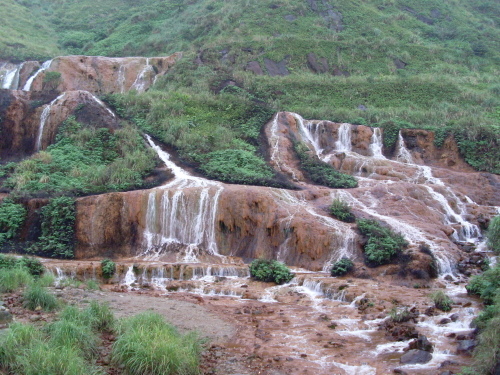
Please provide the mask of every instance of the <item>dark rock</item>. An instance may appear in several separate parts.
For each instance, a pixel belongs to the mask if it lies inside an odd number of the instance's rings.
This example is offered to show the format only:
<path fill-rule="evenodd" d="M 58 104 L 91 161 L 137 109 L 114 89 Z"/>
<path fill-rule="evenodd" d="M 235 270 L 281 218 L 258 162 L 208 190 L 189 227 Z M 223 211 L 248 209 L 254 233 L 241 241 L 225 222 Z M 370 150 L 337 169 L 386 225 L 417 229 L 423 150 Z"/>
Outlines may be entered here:
<path fill-rule="evenodd" d="M 292 22 L 296 20 L 297 18 L 296 16 L 292 15 L 287 15 L 283 17 L 285 18 L 284 19 L 290 22 Z"/>
<path fill-rule="evenodd" d="M 434 307 L 430 307 L 425 310 L 424 314 L 428 316 L 434 316 L 435 314 L 435 309 Z"/>
<path fill-rule="evenodd" d="M 462 340 L 458 343 L 456 355 L 464 354 L 468 354 L 470 355 L 477 344 L 476 340 Z"/>
<path fill-rule="evenodd" d="M 396 374 L 404 375 L 408 375 L 409 374 L 405 371 L 400 369 L 395 369 L 392 371 Z"/>
<path fill-rule="evenodd" d="M 439 323 L 441 325 L 445 325 L 451 322 L 451 319 L 447 318 L 444 318 L 440 320 Z"/>
<path fill-rule="evenodd" d="M 500 360 L 499 360 L 496 365 L 492 372 L 492 375 L 500 375 Z"/>
<path fill-rule="evenodd" d="M 358 106 L 357 109 L 364 111 L 366 111 L 368 109 L 364 104 L 363 106 L 362 104 Z"/>
<path fill-rule="evenodd" d="M 0 311 L 0 324 L 6 324 L 12 322 L 13 318 L 11 314 L 7 311 Z"/>
<path fill-rule="evenodd" d="M 433 344 L 429 341 L 425 335 L 419 335 L 417 339 L 410 342 L 409 347 L 410 350 L 417 349 L 417 350 L 421 350 L 429 352 L 433 352 Z"/>
<path fill-rule="evenodd" d="M 272 76 L 285 76 L 290 74 L 286 66 L 287 62 L 288 64 L 288 59 L 286 58 L 278 62 L 265 58 L 264 59 L 264 63 L 269 75 Z"/>
<path fill-rule="evenodd" d="M 264 73 L 258 61 L 251 61 L 249 62 L 248 62 L 245 68 L 247 70 L 252 72 L 257 75 L 263 75 Z"/>
<path fill-rule="evenodd" d="M 329 71 L 328 63 L 326 59 L 325 58 L 321 58 L 318 60 L 317 56 L 313 53 L 309 53 L 307 56 L 307 62 L 310 69 L 317 73 L 325 73 Z"/>
<path fill-rule="evenodd" d="M 400 363 L 405 364 L 412 364 L 425 363 L 429 362 L 432 358 L 432 356 L 429 352 L 421 350 L 416 349 L 412 349 L 404 354 L 400 359 Z"/>
<path fill-rule="evenodd" d="M 453 375 L 453 372 L 452 372 L 448 370 L 449 371 L 444 371 L 439 374 L 440 375 Z"/>
<path fill-rule="evenodd" d="M 344 76 L 349 77 L 350 75 L 350 73 L 342 67 L 334 67 L 333 71 L 333 75 L 336 76 Z"/>
<path fill-rule="evenodd" d="M 398 58 L 395 58 L 393 61 L 397 69 L 404 69 L 407 65 L 407 63 Z"/>

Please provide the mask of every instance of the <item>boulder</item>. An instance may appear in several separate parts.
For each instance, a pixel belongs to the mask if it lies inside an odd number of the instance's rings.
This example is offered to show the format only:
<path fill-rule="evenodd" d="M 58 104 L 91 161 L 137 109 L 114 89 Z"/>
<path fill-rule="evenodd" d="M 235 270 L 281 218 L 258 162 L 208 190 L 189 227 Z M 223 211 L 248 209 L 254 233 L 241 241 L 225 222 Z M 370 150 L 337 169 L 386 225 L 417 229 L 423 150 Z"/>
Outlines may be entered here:
<path fill-rule="evenodd" d="M 405 364 L 420 364 L 429 362 L 432 358 L 432 355 L 427 351 L 415 349 L 412 349 L 405 353 L 400 359 L 400 363 Z"/>

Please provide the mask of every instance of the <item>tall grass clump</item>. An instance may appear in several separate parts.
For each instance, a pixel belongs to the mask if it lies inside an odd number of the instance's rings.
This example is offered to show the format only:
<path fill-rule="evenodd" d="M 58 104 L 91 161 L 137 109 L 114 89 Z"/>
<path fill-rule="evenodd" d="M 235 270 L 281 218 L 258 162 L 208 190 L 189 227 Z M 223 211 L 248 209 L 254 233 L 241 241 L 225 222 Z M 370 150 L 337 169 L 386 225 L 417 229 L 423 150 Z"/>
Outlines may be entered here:
<path fill-rule="evenodd" d="M 57 321 L 50 324 L 45 328 L 50 338 L 50 344 L 55 347 L 67 347 L 80 352 L 87 357 L 94 357 L 97 353 L 98 341 L 97 336 L 92 332 L 92 327 L 86 324 L 82 321 L 62 319 L 62 320 Z"/>
<path fill-rule="evenodd" d="M 113 346 L 112 359 L 115 364 L 123 367 L 127 374 L 134 375 L 172 375 L 177 374 L 192 375 L 199 374 L 199 358 L 201 350 L 200 341 L 195 334 L 182 335 L 172 326 L 166 323 L 160 315 L 152 312 L 145 312 L 123 321 L 119 329 L 119 336 Z"/>
<path fill-rule="evenodd" d="M 451 310 L 453 302 L 449 296 L 442 291 L 440 290 L 432 293 L 431 293 L 430 297 L 431 299 L 434 303 L 436 308 L 446 312 Z"/>
<path fill-rule="evenodd" d="M 0 275 L 0 293 L 4 293 L 13 292 L 23 287 L 32 281 L 32 277 L 27 269 L 18 267 L 19 268 L 5 269 L 1 270 Z"/>
<path fill-rule="evenodd" d="M 352 223 L 355 222 L 355 216 L 351 211 L 349 204 L 339 199 L 334 199 L 330 207 L 329 206 L 330 214 L 337 219 L 348 223 Z"/>
<path fill-rule="evenodd" d="M 491 221 L 489 225 L 487 233 L 488 243 L 489 246 L 495 253 L 500 254 L 500 216 L 495 216 Z"/>
<path fill-rule="evenodd" d="M 469 294 L 477 295 L 482 299 L 485 304 L 489 305 L 493 304 L 494 298 L 500 289 L 500 265 L 496 265 L 496 266 L 487 270 L 480 275 L 473 276 L 470 280 L 466 288 Z"/>
<path fill-rule="evenodd" d="M 23 306 L 31 310 L 35 310 L 39 307 L 46 311 L 51 311 L 55 310 L 58 306 L 57 300 L 55 296 L 48 291 L 48 290 L 37 283 L 32 283 L 26 290 L 23 295 L 24 303 L 23 301 Z"/>

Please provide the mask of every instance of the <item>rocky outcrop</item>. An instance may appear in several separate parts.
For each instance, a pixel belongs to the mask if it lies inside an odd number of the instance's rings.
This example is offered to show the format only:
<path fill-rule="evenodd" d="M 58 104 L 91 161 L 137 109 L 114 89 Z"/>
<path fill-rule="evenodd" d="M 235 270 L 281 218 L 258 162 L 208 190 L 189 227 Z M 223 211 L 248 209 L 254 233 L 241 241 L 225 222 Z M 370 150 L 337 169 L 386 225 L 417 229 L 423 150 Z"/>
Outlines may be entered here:
<path fill-rule="evenodd" d="M 37 92 L 55 90 L 61 93 L 67 91 L 84 90 L 99 95 L 110 93 L 121 93 L 131 90 L 142 92 L 146 91 L 155 81 L 159 77 L 163 75 L 183 56 L 180 52 L 167 57 L 134 57 L 114 58 L 98 56 L 66 56 L 58 57 L 47 63 L 47 68 L 38 70 L 33 76 L 31 84 L 23 87 L 27 90 Z M 50 74 L 53 72 L 58 74 Z"/>

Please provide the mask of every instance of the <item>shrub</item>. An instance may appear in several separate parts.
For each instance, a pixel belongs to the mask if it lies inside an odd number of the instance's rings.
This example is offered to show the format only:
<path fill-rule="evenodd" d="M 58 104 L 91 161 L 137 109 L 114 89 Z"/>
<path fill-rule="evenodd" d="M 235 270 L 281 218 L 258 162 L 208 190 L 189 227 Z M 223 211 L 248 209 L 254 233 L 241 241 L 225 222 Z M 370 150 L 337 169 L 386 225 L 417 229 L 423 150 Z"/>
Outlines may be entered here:
<path fill-rule="evenodd" d="M 17 235 L 25 220 L 27 211 L 22 204 L 17 204 L 10 198 L 5 198 L 0 204 L 0 247 L 10 240 L 14 239 Z"/>
<path fill-rule="evenodd" d="M 94 300 L 90 302 L 90 306 L 85 309 L 84 313 L 88 318 L 93 329 L 100 331 L 113 331 L 115 324 L 115 319 L 113 314 L 108 304 L 98 302 Z"/>
<path fill-rule="evenodd" d="M 259 281 L 268 282 L 274 282 L 278 284 L 286 283 L 293 279 L 294 275 L 284 264 L 274 260 L 255 259 L 250 265 L 250 275 Z"/>
<path fill-rule="evenodd" d="M 134 375 L 148 374 L 153 375 L 170 375 L 179 374 L 192 375 L 199 374 L 199 357 L 201 350 L 199 339 L 194 334 L 180 335 L 174 327 L 166 323 L 160 315 L 152 312 L 145 312 L 122 322 L 117 340 L 113 345 L 112 354 L 112 359 L 115 364 L 122 366 L 127 374 Z"/>
<path fill-rule="evenodd" d="M 500 216 L 495 216 L 491 221 L 488 228 L 487 235 L 488 240 L 488 244 L 491 249 L 498 254 L 500 254 Z"/>
<path fill-rule="evenodd" d="M 469 294 L 477 295 L 482 298 L 485 304 L 492 304 L 495 296 L 498 290 L 500 290 L 500 265 L 496 265 L 495 267 L 491 268 L 479 275 L 474 276 L 470 279 L 469 283 L 466 287 Z"/>
<path fill-rule="evenodd" d="M 99 283 L 95 280 L 90 279 L 92 280 L 86 280 L 86 288 L 93 291 L 101 289 L 100 288 Z"/>
<path fill-rule="evenodd" d="M 342 276 L 346 274 L 351 271 L 354 267 L 354 263 L 349 259 L 344 257 L 333 265 L 331 269 L 331 276 Z"/>
<path fill-rule="evenodd" d="M 32 276 L 29 273 L 26 268 L 14 268 L 10 269 L 5 269 L 0 272 L 0 292 L 3 293 L 9 292 L 13 292 L 26 285 L 32 280 Z"/>
<path fill-rule="evenodd" d="M 383 227 L 380 223 L 374 220 L 364 219 L 359 219 L 357 222 L 358 228 L 363 235 L 368 239 L 364 247 L 364 251 L 368 264 L 379 265 L 388 263 L 404 249 L 408 244 L 402 235 L 395 233 L 387 227 Z"/>
<path fill-rule="evenodd" d="M 58 305 L 56 297 L 45 289 L 45 288 L 36 283 L 31 284 L 23 294 L 24 303 L 23 301 L 23 306 L 31 310 L 35 310 L 39 307 L 46 311 L 51 311 L 56 309 Z"/>
<path fill-rule="evenodd" d="M 435 307 L 441 310 L 446 312 L 451 310 L 452 309 L 451 304 L 452 306 L 453 302 L 443 291 L 439 290 L 439 291 L 432 292 L 430 296 L 435 305 Z"/>
<path fill-rule="evenodd" d="M 74 350 L 79 351 L 87 357 L 93 357 L 97 352 L 98 341 L 96 336 L 94 335 L 90 326 L 86 325 L 81 321 L 60 320 L 50 324 L 46 327 L 46 331 L 50 337 L 50 345 L 56 347 L 66 347 Z"/>
<path fill-rule="evenodd" d="M 410 320 L 412 316 L 411 312 L 409 311 L 407 307 L 401 308 L 393 307 L 389 313 L 390 318 L 395 322 L 399 323 L 404 322 L 406 322 Z"/>
<path fill-rule="evenodd" d="M 44 273 L 37 281 L 40 286 L 45 287 L 49 287 L 54 285 L 56 279 L 55 277 L 52 273 L 48 272 L 46 273 Z"/>
<path fill-rule="evenodd" d="M 303 143 L 296 142 L 294 145 L 298 156 L 300 160 L 301 167 L 306 173 L 309 179 L 314 183 L 332 188 L 355 188 L 358 184 L 356 179 L 352 176 L 340 172 L 330 165 L 320 160 L 316 156 L 311 156 L 307 153 L 308 149 Z"/>
<path fill-rule="evenodd" d="M 106 279 L 110 279 L 115 274 L 116 270 L 116 263 L 109 259 L 105 259 L 101 261 L 101 266 L 102 276 Z"/>
<path fill-rule="evenodd" d="M 351 223 L 355 222 L 356 217 L 352 213 L 350 209 L 350 206 L 345 202 L 339 199 L 334 199 L 330 207 L 330 211 L 331 215 L 339 220 L 349 223 Z"/>
<path fill-rule="evenodd" d="M 36 276 L 40 276 L 44 273 L 45 269 L 41 261 L 35 258 L 29 257 L 24 257 L 19 260 L 19 264 L 27 268 L 31 275 Z"/>

